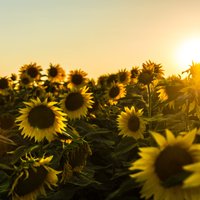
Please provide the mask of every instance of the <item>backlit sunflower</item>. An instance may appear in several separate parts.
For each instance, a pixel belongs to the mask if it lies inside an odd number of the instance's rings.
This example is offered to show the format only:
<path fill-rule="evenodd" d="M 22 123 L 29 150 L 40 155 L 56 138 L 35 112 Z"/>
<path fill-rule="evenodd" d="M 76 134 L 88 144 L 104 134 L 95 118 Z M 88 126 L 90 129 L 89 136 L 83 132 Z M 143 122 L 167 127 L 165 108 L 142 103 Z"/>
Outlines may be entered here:
<path fill-rule="evenodd" d="M 24 73 L 20 75 L 19 86 L 20 87 L 26 87 L 24 88 L 30 87 L 33 83 L 33 81 L 30 76 L 29 76 L 25 73 Z"/>
<path fill-rule="evenodd" d="M 9 93 L 9 89 L 10 91 L 11 84 L 10 80 L 6 77 L 1 77 L 0 80 L 0 94 L 4 95 L 8 95 Z"/>
<path fill-rule="evenodd" d="M 87 75 L 88 74 L 80 69 L 78 70 L 71 70 L 68 77 L 68 83 L 69 81 L 68 86 L 69 88 L 78 87 L 78 88 L 82 87 L 87 84 L 88 79 L 86 77 Z"/>
<path fill-rule="evenodd" d="M 140 148 L 140 158 L 134 162 L 130 168 L 130 170 L 136 170 L 136 172 L 130 176 L 136 179 L 136 181 L 142 184 L 143 186 L 141 190 L 141 198 L 149 199 L 152 197 L 157 200 L 169 200 L 173 199 L 180 200 L 194 200 L 199 199 L 200 193 L 200 187 L 192 187 L 200 184 L 199 179 L 197 184 L 193 183 L 187 178 L 191 173 L 183 169 L 191 169 L 195 168 L 186 166 L 200 161 L 200 144 L 192 144 L 195 138 L 196 132 L 196 128 L 186 134 L 175 137 L 171 131 L 166 130 L 166 138 L 159 133 L 153 132 L 152 135 L 159 147 L 144 147 Z M 193 181 L 197 181 L 195 178 Z"/>
<path fill-rule="evenodd" d="M 139 67 L 135 66 L 131 68 L 133 69 L 130 70 L 131 76 L 131 83 L 137 83 L 138 79 L 139 71 L 140 73 Z"/>
<path fill-rule="evenodd" d="M 47 98 L 42 102 L 38 97 L 35 101 L 33 98 L 30 102 L 25 102 L 26 106 L 25 108 L 21 108 L 19 112 L 21 114 L 16 120 L 19 124 L 19 129 L 23 129 L 21 133 L 24 137 L 28 137 L 33 138 L 37 141 L 41 141 L 45 138 L 49 141 L 50 141 L 54 140 L 54 136 L 56 136 L 56 134 L 62 133 L 66 126 L 65 122 L 66 120 L 65 116 L 66 114 L 62 112 L 59 108 L 55 106 L 56 102 L 47 102 Z"/>
<path fill-rule="evenodd" d="M 109 74 L 107 77 L 106 82 L 106 86 L 110 86 L 114 81 L 114 83 L 118 82 L 118 75 L 116 73 L 112 73 L 113 74 Z"/>
<path fill-rule="evenodd" d="M 128 107 L 123 108 L 125 109 L 125 112 L 121 112 L 121 113 L 118 117 L 117 121 L 118 123 L 118 127 L 120 131 L 119 135 L 120 134 L 124 136 L 128 136 L 132 137 L 136 139 L 143 138 L 143 134 L 146 128 L 145 122 L 144 121 L 141 116 L 143 115 L 143 113 L 142 109 L 136 111 L 134 106 L 132 106 L 130 110 Z"/>
<path fill-rule="evenodd" d="M 168 79 L 163 79 L 160 83 L 158 87 L 158 91 L 157 91 L 159 95 L 158 96 L 159 98 L 162 102 L 167 101 L 169 105 L 169 107 L 174 107 L 175 100 L 181 95 L 181 90 L 184 86 L 184 82 L 178 77 L 174 75 L 167 78 Z"/>
<path fill-rule="evenodd" d="M 118 100 L 121 98 L 125 97 L 126 95 L 126 90 L 123 84 L 117 83 L 112 83 L 108 88 L 106 91 L 105 97 L 108 102 L 112 105 L 117 104 Z"/>
<path fill-rule="evenodd" d="M 50 63 L 50 66 L 47 70 L 47 74 L 49 81 L 54 82 L 60 82 L 64 81 L 66 74 L 65 76 L 65 72 L 63 68 L 62 67 L 61 68 L 59 64 L 55 65 L 54 65 Z"/>
<path fill-rule="evenodd" d="M 67 116 L 71 119 L 79 118 L 86 115 L 88 111 L 88 108 L 91 108 L 93 103 L 92 96 L 92 94 L 87 92 L 88 90 L 87 86 L 79 89 L 78 88 L 74 88 L 70 90 L 62 100 L 61 103 L 61 105 L 63 109 L 67 114 Z"/>
<path fill-rule="evenodd" d="M 61 172 L 59 172 L 48 166 L 52 158 L 52 156 L 44 158 L 43 158 L 39 160 L 31 158 L 32 160 L 28 162 L 29 161 L 23 160 L 22 166 L 23 165 L 25 166 L 18 170 L 15 176 L 16 177 L 12 184 L 9 194 L 12 198 L 12 200 L 36 200 L 40 195 L 46 196 L 46 190 L 48 187 L 51 191 L 53 186 L 57 186 L 58 179 L 57 175 Z"/>
<path fill-rule="evenodd" d="M 130 72 L 125 69 L 123 70 L 119 70 L 118 74 L 117 72 L 119 83 L 125 84 L 125 85 L 129 83 L 130 82 L 130 78 L 131 76 Z"/>
<path fill-rule="evenodd" d="M 35 79 L 35 81 L 39 80 L 41 76 L 41 72 L 42 70 L 41 66 L 40 66 L 35 63 L 29 63 L 31 64 L 26 65 L 28 64 L 22 66 L 19 71 L 20 73 L 20 75 L 25 74 L 27 74 L 30 78 L 33 82 Z"/>

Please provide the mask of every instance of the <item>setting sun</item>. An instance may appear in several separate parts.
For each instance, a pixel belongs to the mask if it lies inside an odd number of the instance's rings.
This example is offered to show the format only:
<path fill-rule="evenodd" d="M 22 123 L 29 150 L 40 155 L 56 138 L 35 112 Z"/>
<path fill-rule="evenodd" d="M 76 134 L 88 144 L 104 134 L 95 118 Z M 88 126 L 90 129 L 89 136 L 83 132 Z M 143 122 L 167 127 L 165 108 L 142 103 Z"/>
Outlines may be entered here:
<path fill-rule="evenodd" d="M 200 38 L 192 38 L 182 43 L 182 45 L 178 48 L 177 53 L 177 59 L 179 66 L 180 67 L 184 70 L 189 68 L 189 65 L 191 65 L 193 61 L 194 62 L 200 62 Z"/>

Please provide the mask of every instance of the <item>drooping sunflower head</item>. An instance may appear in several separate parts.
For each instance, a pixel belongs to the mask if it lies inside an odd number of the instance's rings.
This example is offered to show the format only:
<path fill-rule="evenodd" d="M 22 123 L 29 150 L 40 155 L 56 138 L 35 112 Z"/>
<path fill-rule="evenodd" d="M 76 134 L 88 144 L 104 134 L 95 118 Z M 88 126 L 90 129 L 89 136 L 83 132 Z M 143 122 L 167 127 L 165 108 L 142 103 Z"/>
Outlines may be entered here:
<path fill-rule="evenodd" d="M 86 164 L 87 159 L 92 153 L 91 149 L 88 143 L 84 142 L 82 143 L 70 150 L 69 149 L 65 150 L 65 151 L 61 160 L 63 163 L 62 162 L 63 168 L 61 183 L 62 182 L 66 183 L 71 177 L 72 177 L 73 173 L 80 173 L 84 168 Z"/>
<path fill-rule="evenodd" d="M 15 124 L 15 116 L 11 115 L 13 114 L 8 113 L 4 113 L 0 115 L 0 129 L 5 130 L 9 130 L 13 128 Z"/>
<path fill-rule="evenodd" d="M 12 197 L 12 200 L 17 200 L 21 199 L 26 200 L 37 200 L 39 196 L 46 196 L 46 189 L 51 189 L 52 191 L 52 186 L 57 186 L 58 179 L 57 175 L 61 172 L 59 172 L 48 166 L 52 158 L 52 156 L 49 157 L 43 158 L 39 160 L 37 159 L 31 158 L 31 160 L 23 160 L 23 161 L 22 165 L 25 167 L 21 167 L 21 169 L 17 171 L 15 175 L 15 179 L 12 184 L 11 189 L 9 193 Z"/>
<path fill-rule="evenodd" d="M 186 178 L 190 175 L 184 168 L 186 166 L 200 161 L 200 153 L 199 144 L 192 144 L 195 138 L 196 130 L 192 130 L 184 135 L 179 134 L 176 138 L 170 130 L 166 130 L 166 138 L 160 134 L 153 132 L 152 135 L 159 147 L 146 147 L 140 148 L 140 158 L 134 162 L 130 168 L 130 170 L 137 170 L 137 173 L 130 175 L 138 182 L 142 183 L 143 185 L 141 192 L 141 197 L 147 199 L 151 198 L 152 196 L 156 199 L 161 199 L 165 200 L 174 198 L 174 195 L 176 195 L 176 199 L 180 200 L 184 199 L 186 200 L 195 199 L 200 196 L 199 187 L 195 187 L 190 190 L 183 188 L 183 183 Z M 185 184 L 189 187 L 189 183 Z"/>
<path fill-rule="evenodd" d="M 26 106 L 25 108 L 21 108 L 19 112 L 20 116 L 17 117 L 16 122 L 19 123 L 19 129 L 22 129 L 21 134 L 25 137 L 34 138 L 36 142 L 37 141 L 41 141 L 46 138 L 49 142 L 50 141 L 54 140 L 56 135 L 62 133 L 66 126 L 65 122 L 66 118 L 65 119 L 66 114 L 61 111 L 61 109 L 56 106 L 57 102 L 48 102 L 46 98 L 42 103 L 38 97 L 35 101 L 35 99 L 30 100 L 30 102 L 25 102 Z"/>
<path fill-rule="evenodd" d="M 61 68 L 59 64 L 55 65 L 54 66 L 51 62 L 50 65 L 50 66 L 47 70 L 47 74 L 49 81 L 54 82 L 60 82 L 64 81 L 66 74 L 65 76 L 65 72 L 63 68 L 62 67 Z"/>
<path fill-rule="evenodd" d="M 69 91 L 62 100 L 61 103 L 61 105 L 63 109 L 67 114 L 67 115 L 70 119 L 74 119 L 79 118 L 86 115 L 89 107 L 90 109 L 93 103 L 92 96 L 92 94 L 87 92 L 88 90 L 87 86 L 82 88 L 74 88 Z"/>
<path fill-rule="evenodd" d="M 86 84 L 88 80 L 86 76 L 87 76 L 87 73 L 83 71 L 80 69 L 78 70 L 71 70 L 68 77 L 68 82 L 69 82 L 68 86 L 69 88 L 78 87 L 82 87 Z"/>
<path fill-rule="evenodd" d="M 118 127 L 120 131 L 120 135 L 132 137 L 136 139 L 143 138 L 143 135 L 146 128 L 146 124 L 144 120 L 142 118 L 143 113 L 142 109 L 136 111 L 134 106 L 133 105 L 130 109 L 127 107 L 125 107 L 125 113 L 123 110 L 121 113 L 118 117 L 117 119 L 118 125 Z"/>
<path fill-rule="evenodd" d="M 126 90 L 124 85 L 120 83 L 112 83 L 108 88 L 106 91 L 105 97 L 108 102 L 112 105 L 116 104 L 120 98 L 121 98 L 125 97 L 126 93 Z"/>
<path fill-rule="evenodd" d="M 123 70 L 119 70 L 118 74 L 117 72 L 119 83 L 125 84 L 125 85 L 129 83 L 130 82 L 130 78 L 131 76 L 130 72 L 125 69 Z"/>
<path fill-rule="evenodd" d="M 11 84 L 10 80 L 6 77 L 1 77 L 0 80 L 0 94 L 5 95 L 9 94 L 9 89 L 11 88 Z"/>
<path fill-rule="evenodd" d="M 23 74 L 25 73 L 26 74 L 33 80 L 39 80 L 41 76 L 41 72 L 42 70 L 41 66 L 40 66 L 35 63 L 31 63 L 27 65 L 23 65 L 20 69 L 20 73 Z"/>

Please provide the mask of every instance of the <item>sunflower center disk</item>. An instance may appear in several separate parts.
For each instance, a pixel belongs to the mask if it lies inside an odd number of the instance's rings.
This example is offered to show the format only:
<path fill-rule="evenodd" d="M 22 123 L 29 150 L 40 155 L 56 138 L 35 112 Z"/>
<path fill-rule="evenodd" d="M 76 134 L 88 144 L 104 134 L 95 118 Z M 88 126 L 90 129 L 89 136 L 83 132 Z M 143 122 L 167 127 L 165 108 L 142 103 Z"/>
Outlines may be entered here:
<path fill-rule="evenodd" d="M 15 192 L 20 196 L 23 196 L 30 193 L 35 191 L 37 188 L 42 187 L 43 187 L 42 185 L 45 181 L 46 175 L 47 177 L 48 171 L 42 166 L 40 166 L 35 169 L 37 170 L 33 170 L 32 168 L 30 168 L 28 170 L 29 175 L 27 179 L 25 179 L 25 174 L 19 179 L 18 183 L 15 188 Z"/>
<path fill-rule="evenodd" d="M 1 79 L 0 80 L 0 89 L 5 89 L 9 87 L 8 80 L 4 78 L 3 78 Z"/>
<path fill-rule="evenodd" d="M 83 79 L 82 75 L 78 74 L 74 74 L 72 77 L 72 83 L 74 83 L 76 85 L 80 85 L 83 81 Z"/>
<path fill-rule="evenodd" d="M 56 77 L 58 74 L 58 70 L 55 68 L 51 68 L 49 71 L 49 75 L 52 77 Z"/>
<path fill-rule="evenodd" d="M 38 74 L 38 70 L 34 67 L 29 67 L 31 68 L 28 68 L 27 72 L 30 77 L 32 78 L 36 78 Z"/>
<path fill-rule="evenodd" d="M 151 83 L 153 80 L 153 75 L 150 71 L 149 73 L 147 72 L 141 72 L 141 73 L 138 78 L 140 80 L 138 81 L 146 85 Z"/>
<path fill-rule="evenodd" d="M 25 77 L 21 79 L 21 82 L 26 85 L 27 84 L 31 83 L 29 82 L 31 81 L 27 78 Z"/>
<path fill-rule="evenodd" d="M 109 96 L 112 98 L 114 98 L 118 96 L 120 92 L 120 91 L 119 87 L 115 86 L 111 88 L 109 92 Z"/>
<path fill-rule="evenodd" d="M 138 131 L 140 126 L 140 121 L 138 117 L 134 115 L 133 115 L 129 118 L 128 123 L 128 129 L 134 132 Z"/>
<path fill-rule="evenodd" d="M 66 109 L 70 111 L 74 111 L 82 107 L 84 103 L 84 99 L 82 95 L 80 93 L 76 92 L 72 93 L 71 93 L 66 97 L 65 101 L 65 105 Z"/>
<path fill-rule="evenodd" d="M 44 105 L 40 105 L 35 107 L 29 112 L 28 119 L 29 122 L 32 127 L 36 127 L 40 129 L 43 129 L 51 127 L 54 123 L 55 119 L 55 115 L 53 111 L 51 109 Z"/>
<path fill-rule="evenodd" d="M 177 146 L 168 146 L 163 150 L 157 158 L 155 162 L 155 171 L 157 175 L 163 184 L 164 187 L 171 187 L 173 186 L 182 184 L 182 182 L 188 175 L 188 173 L 184 172 L 183 167 L 185 165 L 193 163 L 193 160 L 190 154 L 184 149 Z"/>

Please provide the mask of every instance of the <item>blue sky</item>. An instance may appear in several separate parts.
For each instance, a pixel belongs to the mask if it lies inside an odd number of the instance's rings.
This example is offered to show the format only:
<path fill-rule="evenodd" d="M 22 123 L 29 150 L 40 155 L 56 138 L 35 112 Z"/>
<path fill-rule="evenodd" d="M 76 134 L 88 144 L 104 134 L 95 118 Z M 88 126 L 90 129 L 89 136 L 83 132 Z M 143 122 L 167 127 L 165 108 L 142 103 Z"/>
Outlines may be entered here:
<path fill-rule="evenodd" d="M 200 5 L 200 1 L 196 0 L 183 0 L 169 1 L 151 0 L 68 0 L 12 0 L 0 1 L 0 22 L 1 26 L 0 49 L 0 75 L 8 75 L 12 72 L 17 72 L 20 66 L 32 62 L 36 62 L 44 68 L 48 67 L 50 63 L 60 64 L 67 72 L 72 69 L 82 68 L 91 77 L 96 77 L 102 74 L 107 73 L 116 72 L 120 69 L 131 69 L 132 66 L 140 66 L 149 59 L 157 63 L 161 63 L 166 71 L 166 74 L 179 73 L 188 66 L 181 66 L 176 56 L 176 52 L 179 47 L 185 40 L 195 37 L 200 38 L 200 14 L 199 9 Z"/>

